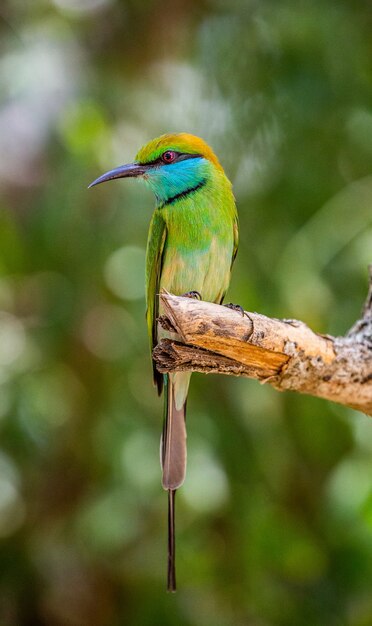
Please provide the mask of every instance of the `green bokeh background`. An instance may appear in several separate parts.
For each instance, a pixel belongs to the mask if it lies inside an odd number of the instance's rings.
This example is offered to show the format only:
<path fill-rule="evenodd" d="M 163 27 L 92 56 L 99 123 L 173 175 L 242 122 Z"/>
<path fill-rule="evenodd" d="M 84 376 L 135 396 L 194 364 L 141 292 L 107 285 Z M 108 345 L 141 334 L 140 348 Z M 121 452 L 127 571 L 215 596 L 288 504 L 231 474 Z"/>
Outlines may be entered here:
<path fill-rule="evenodd" d="M 213 145 L 234 185 L 240 217 L 241 242 L 228 299 L 270 316 L 301 318 L 317 331 L 343 335 L 358 317 L 367 288 L 367 265 L 372 259 L 372 6 L 370 2 L 319 0 L 308 2 L 285 0 L 2 0 L 0 11 L 0 626 L 24 626 L 370 626 L 372 622 L 372 422 L 363 414 L 317 399 L 279 392 L 250 380 L 194 375 L 188 404 L 189 460 L 187 481 L 178 495 L 178 593 L 165 593 L 166 497 L 161 488 L 158 452 L 162 405 L 153 390 L 144 316 L 144 251 L 153 202 L 150 192 L 133 181 L 118 181 L 87 192 L 88 183 L 107 169 L 132 160 L 139 147 L 162 132 L 185 131 L 200 135 Z"/>

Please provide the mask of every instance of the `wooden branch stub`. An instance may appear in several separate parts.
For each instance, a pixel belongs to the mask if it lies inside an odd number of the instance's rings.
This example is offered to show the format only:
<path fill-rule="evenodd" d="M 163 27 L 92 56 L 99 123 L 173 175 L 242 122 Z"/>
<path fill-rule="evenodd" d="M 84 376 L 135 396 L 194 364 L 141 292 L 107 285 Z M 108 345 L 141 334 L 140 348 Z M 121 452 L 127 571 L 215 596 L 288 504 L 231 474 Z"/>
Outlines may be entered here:
<path fill-rule="evenodd" d="M 244 317 L 238 312 L 216 304 L 198 301 L 161 292 L 160 297 L 163 322 L 176 331 L 175 339 L 161 339 L 153 354 L 159 372 L 180 371 L 197 371 L 205 373 L 213 372 L 255 378 L 263 382 L 268 382 L 278 390 L 293 390 L 329 399 L 358 409 L 372 415 L 372 337 L 369 321 L 372 322 L 368 307 L 364 318 L 344 338 L 335 338 L 314 333 L 302 322 L 295 320 L 282 320 L 272 319 L 256 313 L 246 312 Z M 369 346 L 368 333 L 371 341 Z"/>
<path fill-rule="evenodd" d="M 250 318 L 239 312 L 223 307 L 224 316 L 221 320 L 220 306 L 209 303 L 197 301 L 187 298 L 178 298 L 169 294 L 161 294 L 163 315 L 169 322 L 184 343 L 193 345 L 236 360 L 249 367 L 260 367 L 263 362 L 262 352 L 265 352 L 264 362 L 267 369 L 267 376 L 273 375 L 288 361 L 287 356 L 281 352 L 273 352 L 266 348 L 263 334 L 258 328 L 258 332 L 261 336 L 262 343 L 258 345 L 247 343 L 256 331 Z M 206 320 L 206 304 L 208 308 L 208 320 Z"/>

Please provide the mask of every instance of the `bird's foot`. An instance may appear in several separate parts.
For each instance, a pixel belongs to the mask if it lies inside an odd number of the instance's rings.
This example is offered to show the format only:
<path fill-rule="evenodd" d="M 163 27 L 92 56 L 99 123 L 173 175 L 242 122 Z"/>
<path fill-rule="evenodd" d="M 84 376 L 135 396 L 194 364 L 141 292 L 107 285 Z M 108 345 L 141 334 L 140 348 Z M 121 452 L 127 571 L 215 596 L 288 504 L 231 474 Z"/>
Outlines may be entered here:
<path fill-rule="evenodd" d="M 182 294 L 182 297 L 186 297 L 192 299 L 202 300 L 201 294 L 197 291 L 195 290 L 193 290 Z"/>
<path fill-rule="evenodd" d="M 238 304 L 228 303 L 226 304 L 223 305 L 223 306 L 230 309 L 241 313 L 242 317 L 243 317 L 246 315 L 248 318 L 248 315 L 244 310 L 242 306 Z"/>

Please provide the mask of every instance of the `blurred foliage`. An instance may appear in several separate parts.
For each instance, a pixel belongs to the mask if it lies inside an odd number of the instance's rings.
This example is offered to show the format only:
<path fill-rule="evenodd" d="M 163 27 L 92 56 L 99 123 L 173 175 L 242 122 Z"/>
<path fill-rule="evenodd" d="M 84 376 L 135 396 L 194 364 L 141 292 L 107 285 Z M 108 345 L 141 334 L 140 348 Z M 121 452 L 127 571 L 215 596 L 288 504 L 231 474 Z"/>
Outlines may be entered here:
<path fill-rule="evenodd" d="M 368 2 L 317 0 L 308 3 L 282 0 L 2 0 L 0 11 L 0 386 L 0 626 L 107 626 L 169 624 L 192 626 L 367 626 L 372 625 L 372 426 L 366 416 L 319 400 L 276 392 L 252 381 L 194 375 L 189 402 L 189 465 L 187 481 L 178 497 L 178 594 L 165 594 L 166 499 L 159 483 L 158 444 L 162 408 L 152 387 L 144 314 L 144 252 L 153 199 L 150 193 L 132 181 L 112 184 L 87 192 L 87 184 L 106 169 L 131 160 L 141 145 L 160 133 L 185 130 L 203 136 L 216 150 L 234 184 L 240 216 L 241 238 L 229 299 L 271 316 L 299 317 L 318 331 L 344 334 L 358 316 L 367 288 L 367 265 L 372 259 L 372 5 Z"/>

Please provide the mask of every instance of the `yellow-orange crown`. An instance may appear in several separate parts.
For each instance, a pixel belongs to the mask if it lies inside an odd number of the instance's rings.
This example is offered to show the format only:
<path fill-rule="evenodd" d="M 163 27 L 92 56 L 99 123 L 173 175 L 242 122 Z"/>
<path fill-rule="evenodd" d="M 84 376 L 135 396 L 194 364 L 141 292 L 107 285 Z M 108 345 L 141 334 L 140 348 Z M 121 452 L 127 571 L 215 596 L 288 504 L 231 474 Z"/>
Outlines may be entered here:
<path fill-rule="evenodd" d="M 203 139 L 188 133 L 178 133 L 174 134 L 166 134 L 154 139 L 140 149 L 136 157 L 136 161 L 144 164 L 155 160 L 160 157 L 162 153 L 168 150 L 172 150 L 178 152 L 190 154 L 199 154 L 206 159 L 213 163 L 215 167 L 222 171 L 224 171 L 218 159 L 213 151 Z"/>

